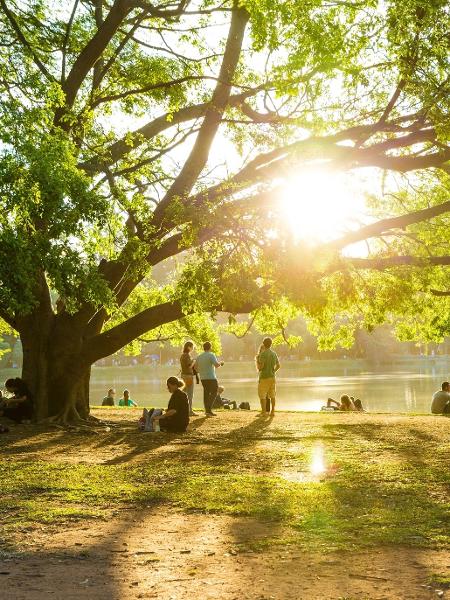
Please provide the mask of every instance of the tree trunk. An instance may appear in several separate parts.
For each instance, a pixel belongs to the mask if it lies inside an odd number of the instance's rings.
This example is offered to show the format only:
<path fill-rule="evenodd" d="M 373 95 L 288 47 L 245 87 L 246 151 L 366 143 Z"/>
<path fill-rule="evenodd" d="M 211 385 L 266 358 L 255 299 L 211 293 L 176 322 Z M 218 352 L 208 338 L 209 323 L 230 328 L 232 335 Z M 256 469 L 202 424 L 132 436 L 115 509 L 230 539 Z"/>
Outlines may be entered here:
<path fill-rule="evenodd" d="M 52 315 L 50 319 L 46 319 L 40 314 L 27 317 L 21 324 L 21 338 L 23 346 L 23 362 L 22 377 L 29 387 L 34 399 L 35 417 L 38 421 L 48 418 L 52 418 L 65 422 L 89 418 L 89 391 L 90 365 L 83 361 L 81 351 L 83 339 L 80 329 L 70 316 Z"/>

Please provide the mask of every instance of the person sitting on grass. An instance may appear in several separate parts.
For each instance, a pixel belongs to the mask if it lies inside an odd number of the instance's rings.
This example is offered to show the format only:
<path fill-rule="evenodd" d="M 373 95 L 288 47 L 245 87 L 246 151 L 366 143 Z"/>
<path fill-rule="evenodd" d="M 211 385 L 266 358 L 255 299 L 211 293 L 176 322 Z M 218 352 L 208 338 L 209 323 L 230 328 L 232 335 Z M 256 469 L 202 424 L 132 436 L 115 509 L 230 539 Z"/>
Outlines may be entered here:
<path fill-rule="evenodd" d="M 217 395 L 214 401 L 212 409 L 213 408 L 228 408 L 228 409 L 232 408 L 233 410 L 237 410 L 237 403 L 236 401 L 232 401 L 226 398 L 224 398 L 220 395 L 224 392 L 224 387 L 219 385 Z"/>
<path fill-rule="evenodd" d="M 0 415 L 5 417 L 17 423 L 20 423 L 24 421 L 31 420 L 33 416 L 33 405 L 32 396 L 27 385 L 23 379 L 19 378 L 10 378 L 5 383 L 5 387 L 8 393 L 13 395 L 6 398 L 2 396 L 0 407 Z"/>
<path fill-rule="evenodd" d="M 327 408 L 332 408 L 335 410 L 348 412 L 349 411 L 356 411 L 355 407 L 353 403 L 348 395 L 345 394 L 340 397 L 340 402 L 328 397 L 327 404 Z"/>
<path fill-rule="evenodd" d="M 161 431 L 181 433 L 186 431 L 189 421 L 189 400 L 187 394 L 182 390 L 185 384 L 175 376 L 167 378 L 167 387 L 171 395 L 167 409 L 163 414 L 157 415 L 152 414 L 151 419 L 152 422 L 158 421 Z"/>
<path fill-rule="evenodd" d="M 365 412 L 364 407 L 363 409 L 362 403 L 360 399 L 355 399 L 352 397 L 350 397 L 350 398 L 353 403 L 354 407 L 356 411 Z"/>
<path fill-rule="evenodd" d="M 129 392 L 126 388 L 123 392 L 123 396 L 119 401 L 118 405 L 120 406 L 129 407 L 137 407 L 138 405 L 134 400 L 130 398 Z"/>
<path fill-rule="evenodd" d="M 103 406 L 115 406 L 115 390 L 111 387 L 108 391 L 107 396 L 103 398 L 102 405 Z"/>
<path fill-rule="evenodd" d="M 431 409 L 431 414 L 450 414 L 450 383 L 446 381 L 441 384 L 441 389 L 434 393 L 432 400 Z"/>

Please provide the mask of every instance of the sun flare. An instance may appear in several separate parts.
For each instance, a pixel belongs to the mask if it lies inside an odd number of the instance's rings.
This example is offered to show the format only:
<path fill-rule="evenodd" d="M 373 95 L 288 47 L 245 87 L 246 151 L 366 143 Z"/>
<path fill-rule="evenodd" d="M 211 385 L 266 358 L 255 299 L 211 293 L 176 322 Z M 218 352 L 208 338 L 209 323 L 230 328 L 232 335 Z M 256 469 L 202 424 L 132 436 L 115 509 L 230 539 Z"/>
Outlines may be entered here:
<path fill-rule="evenodd" d="M 363 217 L 364 201 L 364 195 L 355 178 L 343 173 L 320 169 L 294 176 L 287 182 L 281 197 L 282 216 L 288 225 L 291 233 L 296 240 L 302 240 L 314 243 L 330 240 L 358 226 L 358 221 Z"/>

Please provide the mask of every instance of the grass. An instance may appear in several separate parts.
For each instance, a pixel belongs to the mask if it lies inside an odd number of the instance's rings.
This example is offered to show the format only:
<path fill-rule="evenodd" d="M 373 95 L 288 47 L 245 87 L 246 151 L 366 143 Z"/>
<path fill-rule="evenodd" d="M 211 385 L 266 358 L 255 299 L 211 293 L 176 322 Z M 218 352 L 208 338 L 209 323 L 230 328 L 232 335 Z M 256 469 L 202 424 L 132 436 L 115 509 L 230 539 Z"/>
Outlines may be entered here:
<path fill-rule="evenodd" d="M 274 537 L 259 544 L 291 544 L 323 551 L 369 547 L 384 544 L 397 544 L 433 548 L 449 547 L 449 526 L 448 421 L 434 417 L 350 415 L 278 414 L 273 422 L 250 413 L 224 413 L 214 420 L 198 420 L 199 427 L 185 436 L 150 435 L 137 432 L 129 421 L 111 432 L 98 435 L 82 435 L 28 429 L 30 437 L 25 445 L 18 430 L 0 440 L 7 455 L 0 463 L 0 519 L 4 525 L 4 544 L 10 545 L 24 528 L 94 518 L 109 518 L 119 507 L 172 506 L 179 510 L 245 516 L 274 523 Z M 315 475 L 311 469 L 318 452 L 324 459 L 324 472 Z M 108 418 L 124 418 L 124 411 L 108 411 Z"/>

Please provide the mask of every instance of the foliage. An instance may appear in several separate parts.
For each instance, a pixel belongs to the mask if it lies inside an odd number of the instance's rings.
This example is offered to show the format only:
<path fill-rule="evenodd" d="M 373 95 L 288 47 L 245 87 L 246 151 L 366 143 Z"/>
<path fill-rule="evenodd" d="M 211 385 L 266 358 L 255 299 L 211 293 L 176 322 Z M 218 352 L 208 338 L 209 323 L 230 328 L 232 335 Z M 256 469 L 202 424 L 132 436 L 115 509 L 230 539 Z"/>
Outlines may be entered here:
<path fill-rule="evenodd" d="M 338 2 L 279 0 L 228 0 L 219 4 L 206 0 L 171 5 L 129 1 L 55 6 L 55 2 L 5 0 L 0 7 L 0 252 L 0 315 L 23 336 L 45 314 L 48 321 L 79 334 L 70 358 L 71 363 L 92 362 L 125 346 L 137 353 L 140 337 L 153 330 L 152 336 L 179 344 L 185 336 L 218 340 L 210 322 L 217 312 L 250 313 L 257 330 L 272 333 L 280 343 L 290 318 L 302 313 L 324 350 L 338 344 L 349 347 L 356 327 L 372 328 L 385 320 L 394 323 L 401 339 L 440 339 L 449 332 L 447 301 L 433 296 L 433 289 L 445 292 L 449 147 L 448 6 L 444 0 Z M 359 240 L 369 240 L 365 263 L 346 251 L 357 233 L 349 232 L 339 243 L 310 245 L 290 239 L 281 215 L 277 191 L 292 175 L 320 163 L 341 171 L 371 166 L 386 183 L 384 193 L 370 199 L 372 218 L 403 217 L 428 207 L 443 207 L 441 212 L 367 235 L 362 225 Z M 180 255 L 182 263 L 168 283 L 158 284 L 151 276 L 152 267 Z M 411 256 L 404 264 L 378 268 L 376 261 Z M 416 174 L 393 179 L 382 171 Z M 238 333 L 244 329 L 231 319 L 230 326 Z M 305 198 L 306 212 L 315 199 Z M 290 345 L 301 341 L 287 336 Z M 133 329 L 123 325 L 133 318 Z M 172 312 L 162 310 L 171 302 Z"/>

